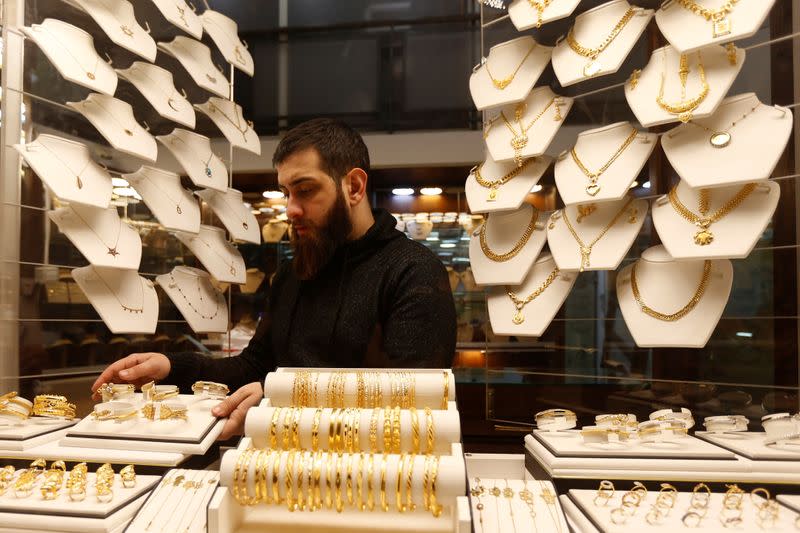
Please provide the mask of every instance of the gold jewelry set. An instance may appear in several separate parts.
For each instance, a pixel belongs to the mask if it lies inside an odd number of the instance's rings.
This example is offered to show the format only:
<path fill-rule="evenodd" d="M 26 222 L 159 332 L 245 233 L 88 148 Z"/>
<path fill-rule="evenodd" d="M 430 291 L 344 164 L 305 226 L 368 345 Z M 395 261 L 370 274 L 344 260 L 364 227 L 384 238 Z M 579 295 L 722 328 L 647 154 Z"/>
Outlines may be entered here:
<path fill-rule="evenodd" d="M 56 395 L 39 395 L 34 398 L 32 412 L 33 416 L 58 419 L 71 419 L 75 418 L 76 412 L 76 408 L 75 404 L 69 403 L 68 399 L 64 396 Z"/>
<path fill-rule="evenodd" d="M 679 66 L 679 76 L 681 87 L 681 98 L 679 102 L 675 103 L 668 102 L 665 98 L 665 88 L 667 64 L 667 60 L 666 47 L 663 50 L 663 66 L 659 91 L 656 101 L 661 109 L 671 114 L 676 115 L 680 121 L 685 123 L 690 121 L 693 116 L 693 112 L 705 99 L 709 92 L 710 88 L 706 78 L 705 68 L 703 64 L 701 52 L 696 52 L 697 62 L 697 67 L 701 88 L 700 92 L 693 98 L 687 99 L 686 94 L 688 77 L 690 70 L 688 57 L 685 53 L 680 55 Z"/>
<path fill-rule="evenodd" d="M 188 407 L 180 401 L 167 401 L 179 397 L 179 388 L 174 385 L 156 385 L 153 380 L 141 386 L 142 398 L 146 403 L 139 409 L 132 403 L 118 400 L 133 398 L 134 386 L 130 384 L 122 384 L 106 383 L 100 386 L 97 391 L 101 393 L 103 403 L 96 405 L 91 417 L 98 421 L 110 421 L 119 422 L 135 419 L 140 415 L 146 420 L 155 421 L 178 420 L 188 421 Z M 196 396 L 207 396 L 217 400 L 223 398 L 229 393 L 226 385 L 212 382 L 198 381 L 191 387 Z"/>
<path fill-rule="evenodd" d="M 559 121 L 563 120 L 560 111 L 561 100 L 559 96 L 554 96 L 536 115 L 527 125 L 523 125 L 522 118 L 528 105 L 524 102 L 517 104 L 514 111 L 514 120 L 517 124 L 518 130 L 513 126 L 503 110 L 499 115 L 506 127 L 512 135 L 510 142 L 511 146 L 514 151 L 514 159 L 518 167 L 521 167 L 524 161 L 522 154 L 522 150 L 527 146 L 529 140 L 528 136 L 528 132 L 547 111 L 550 107 L 555 105 L 556 111 L 554 117 L 554 121 Z M 489 124 L 489 129 L 494 121 L 493 119 Z M 488 135 L 488 128 L 485 132 L 485 136 Z"/>
<path fill-rule="evenodd" d="M 16 498 L 28 498 L 38 487 L 42 500 L 54 500 L 59 497 L 61 490 L 64 489 L 70 501 L 75 502 L 83 501 L 87 495 L 88 469 L 86 462 L 76 464 L 68 475 L 65 462 L 61 460 L 53 461 L 48 469 L 45 460 L 40 458 L 33 461 L 28 468 L 17 471 L 10 465 L 4 466 L 0 471 L 0 497 L 12 488 Z M 113 488 L 115 480 L 115 472 L 109 462 L 98 467 L 95 476 L 95 489 L 97 501 L 103 503 L 107 503 L 113 499 Z M 120 470 L 120 478 L 124 488 L 133 488 L 136 484 L 136 474 L 133 465 L 127 465 Z"/>

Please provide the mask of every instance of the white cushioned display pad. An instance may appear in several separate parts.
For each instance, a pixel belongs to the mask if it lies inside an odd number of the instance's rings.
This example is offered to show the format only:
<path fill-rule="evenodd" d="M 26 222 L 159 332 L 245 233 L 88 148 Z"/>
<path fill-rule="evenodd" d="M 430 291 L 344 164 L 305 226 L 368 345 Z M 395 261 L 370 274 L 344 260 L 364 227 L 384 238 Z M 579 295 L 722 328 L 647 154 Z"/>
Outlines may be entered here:
<path fill-rule="evenodd" d="M 790 509 L 800 513 L 800 495 L 779 495 L 775 497 L 778 501 Z"/>
<path fill-rule="evenodd" d="M 699 437 L 718 446 L 725 448 L 737 454 L 757 462 L 768 461 L 776 461 L 774 467 L 780 471 L 785 471 L 789 470 L 800 473 L 800 441 L 795 445 L 767 446 L 764 442 L 766 438 L 766 434 L 762 432 L 741 432 L 717 434 L 704 431 L 694 433 Z M 785 464 L 786 460 L 792 462 Z"/>
<path fill-rule="evenodd" d="M 41 457 L 48 461 L 63 460 L 67 462 L 82 462 L 122 464 L 133 464 L 153 466 L 173 467 L 178 465 L 188 458 L 188 454 L 168 452 L 133 450 L 119 450 L 103 447 L 106 443 L 98 441 L 95 447 L 83 446 L 65 446 L 56 441 L 52 441 L 45 444 L 21 451 L 13 450 L 0 450 L 0 459 L 20 459 L 33 460 Z"/>
<path fill-rule="evenodd" d="M 34 417 L 21 422 L 19 425 L 0 426 L 0 448 L 4 447 L 1 441 L 20 441 L 29 439 L 66 428 L 72 426 L 78 422 L 78 420 L 65 420 L 45 419 Z"/>
<path fill-rule="evenodd" d="M 0 436 L 0 451 L 5 450 L 23 451 L 53 441 L 55 441 L 65 436 L 70 426 L 77 422 L 71 421 L 64 424 L 63 420 L 59 424 L 51 426 L 39 426 L 39 433 L 28 433 L 36 429 L 23 426 L 16 427 L 29 434 L 24 438 L 15 438 L 11 434 L 9 439 L 5 436 Z M 13 432 L 14 427 L 1 428 L 7 434 Z"/>
<path fill-rule="evenodd" d="M 571 531 L 575 533 L 599 533 L 599 530 L 595 527 L 584 513 L 580 511 L 568 495 L 563 495 L 558 497 Z"/>

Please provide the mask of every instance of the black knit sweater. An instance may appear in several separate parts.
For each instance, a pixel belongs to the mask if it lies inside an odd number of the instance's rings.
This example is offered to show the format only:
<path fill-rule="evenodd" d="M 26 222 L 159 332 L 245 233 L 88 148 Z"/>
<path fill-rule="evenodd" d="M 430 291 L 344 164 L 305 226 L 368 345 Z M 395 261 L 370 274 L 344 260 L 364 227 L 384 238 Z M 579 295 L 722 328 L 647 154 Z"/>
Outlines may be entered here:
<path fill-rule="evenodd" d="M 210 380 L 225 383 L 233 390 L 253 381 L 263 381 L 267 373 L 279 366 L 302 367 L 418 367 L 449 368 L 455 350 L 456 330 L 455 308 L 445 268 L 432 252 L 395 229 L 396 220 L 386 210 L 374 210 L 375 223 L 362 238 L 341 246 L 314 280 L 298 281 L 288 261 L 281 265 L 273 281 L 266 309 L 253 338 L 239 356 L 215 359 L 194 353 L 170 354 L 171 372 L 166 381 L 187 390 L 196 380 Z"/>

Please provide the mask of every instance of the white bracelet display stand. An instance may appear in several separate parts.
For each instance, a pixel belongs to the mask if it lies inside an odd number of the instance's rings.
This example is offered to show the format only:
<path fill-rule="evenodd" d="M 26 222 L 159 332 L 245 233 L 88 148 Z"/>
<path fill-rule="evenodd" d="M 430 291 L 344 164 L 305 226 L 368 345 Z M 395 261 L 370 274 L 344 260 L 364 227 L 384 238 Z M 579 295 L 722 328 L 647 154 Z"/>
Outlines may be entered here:
<path fill-rule="evenodd" d="M 156 329 L 159 309 L 158 298 L 152 282 L 138 275 L 137 271 L 87 266 L 71 270 L 73 277 L 103 321 L 112 333 L 134 333 L 153 334 Z"/>
<path fill-rule="evenodd" d="M 572 50 L 566 38 L 560 40 L 553 50 L 552 60 L 554 72 L 563 88 L 588 79 L 610 74 L 618 71 L 632 49 L 636 44 L 653 16 L 653 10 L 634 7 L 635 13 L 606 48 L 595 58 L 585 57 Z M 627 0 L 613 0 L 578 15 L 571 30 L 576 41 L 582 46 L 592 48 L 599 46 L 632 7 Z"/>
<path fill-rule="evenodd" d="M 631 247 L 640 231 L 646 217 L 648 209 L 648 200 L 624 198 L 620 201 L 568 206 L 552 214 L 548 224 L 547 233 L 548 246 L 560 269 L 568 271 L 616 270 Z M 563 219 L 565 215 L 582 242 L 589 248 L 586 255 L 582 254 L 581 245 L 574 237 Z M 599 240 L 593 245 L 589 246 L 598 236 Z M 609 227 L 615 217 L 618 217 L 615 223 Z M 606 233 L 599 237 L 607 229 Z M 582 215 L 581 209 L 585 210 Z"/>
<path fill-rule="evenodd" d="M 117 69 L 119 76 L 128 81 L 139 91 L 161 116 L 190 128 L 194 128 L 196 123 L 196 116 L 191 103 L 175 88 L 172 73 L 156 65 L 143 62 L 137 60 L 127 69 L 123 70 Z"/>
<path fill-rule="evenodd" d="M 259 137 L 253 128 L 252 122 L 245 120 L 241 106 L 232 101 L 211 97 L 208 101 L 202 104 L 195 104 L 195 108 L 207 115 L 216 125 L 233 146 L 244 149 L 257 155 L 261 155 L 261 145 Z"/>
<path fill-rule="evenodd" d="M 117 76 L 113 68 L 96 53 L 92 36 L 82 29 L 57 19 L 47 18 L 40 24 L 33 24 L 29 27 L 24 27 L 20 30 L 38 46 L 58 71 L 66 80 L 101 93 L 111 96 L 115 93 L 118 82 Z"/>
<path fill-rule="evenodd" d="M 498 335 L 506 335 L 539 337 L 543 334 L 568 296 L 577 278 L 577 273 L 569 272 L 557 272 L 549 285 L 534 299 L 519 310 L 508 294 L 508 290 L 514 292 L 521 301 L 544 286 L 550 276 L 557 268 L 552 256 L 544 253 L 534 264 L 523 283 L 517 286 L 492 287 L 487 296 L 487 305 L 492 331 Z"/>
<path fill-rule="evenodd" d="M 285 222 L 272 219 L 262 227 L 261 231 L 264 242 L 269 243 L 277 243 L 282 240 L 289 226 L 289 224 Z"/>
<path fill-rule="evenodd" d="M 246 283 L 246 268 L 245 263 L 239 251 L 226 240 L 224 230 L 220 228 L 201 224 L 198 234 L 175 232 L 176 237 L 190 250 L 217 281 L 241 284 Z"/>
<path fill-rule="evenodd" d="M 81 143 L 49 134 L 40 134 L 35 141 L 24 144 L 15 144 L 15 148 L 54 195 L 63 201 L 101 208 L 106 208 L 110 203 L 112 195 L 112 185 L 111 176 L 98 164 L 93 160 L 87 146 Z"/>
<path fill-rule="evenodd" d="M 552 48 L 539 44 L 530 36 L 523 36 L 493 46 L 483 64 L 476 68 L 470 77 L 469 86 L 473 102 L 479 111 L 490 108 L 523 101 L 527 96 L 550 61 Z M 502 89 L 495 83 L 501 83 Z"/>
<path fill-rule="evenodd" d="M 124 222 L 118 215 L 116 207 L 98 208 L 76 204 L 71 205 L 48 212 L 48 216 L 84 256 L 92 264 L 96 266 L 132 270 L 138 270 L 141 261 L 142 247 L 140 234 Z"/>
<path fill-rule="evenodd" d="M 112 42 L 127 50 L 154 63 L 157 53 L 156 44 L 149 32 L 140 26 L 136 19 L 133 6 L 129 0 L 117 0 L 113 2 L 105 2 L 101 0 L 73 0 L 76 4 L 89 14 L 106 34 Z"/>
<path fill-rule="evenodd" d="M 649 159 L 657 143 L 658 134 L 639 132 L 630 144 L 622 151 L 617 159 L 596 180 L 597 189 L 593 190 L 590 178 L 585 175 L 570 152 L 561 154 L 554 165 L 556 186 L 562 199 L 566 205 L 619 200 L 627 194 L 631 185 Z M 581 132 L 578 136 L 574 149 L 578 157 L 590 172 L 597 172 L 610 160 L 631 134 L 634 128 L 629 122 L 620 122 L 599 128 Z"/>
<path fill-rule="evenodd" d="M 680 215 L 671 204 L 666 195 L 654 200 L 652 217 L 655 228 L 664 246 L 670 255 L 677 260 L 688 259 L 697 259 L 744 258 L 748 256 L 768 225 L 777 207 L 780 196 L 780 185 L 772 180 L 757 183 L 756 188 L 734 209 L 704 230 Z M 712 214 L 724 205 L 740 191 L 743 185 L 708 188 L 709 206 L 708 213 Z M 700 215 L 698 205 L 700 189 L 691 189 L 685 182 L 680 181 L 677 186 L 677 195 L 680 202 L 696 215 Z M 702 231 L 709 231 L 713 236 L 713 240 L 705 245 L 696 244 L 695 235 Z"/>
<path fill-rule="evenodd" d="M 433 223 L 429 220 L 420 220 L 414 219 L 406 222 L 406 229 L 410 237 L 414 240 L 425 240 L 430 234 L 433 228 Z"/>
<path fill-rule="evenodd" d="M 768 178 L 775 168 L 789 141 L 793 125 L 793 115 L 791 110 L 778 106 L 772 107 L 761 104 L 754 93 L 746 93 L 726 98 L 712 116 L 679 126 L 662 135 L 662 145 L 669 162 L 680 176 L 692 187 L 714 187 L 754 181 Z"/>
<path fill-rule="evenodd" d="M 229 82 L 225 75 L 217 68 L 213 62 L 210 49 L 204 44 L 194 39 L 183 36 L 177 36 L 170 42 L 158 42 L 158 48 L 176 59 L 185 69 L 193 80 L 199 87 L 226 99 L 230 92 Z"/>
<path fill-rule="evenodd" d="M 471 234 L 469 249 L 470 262 L 476 282 L 480 285 L 520 285 L 541 251 L 546 241 L 545 223 L 548 215 L 527 204 L 523 204 L 519 211 L 497 212 L 487 217 L 486 223 Z M 480 244 L 481 229 L 485 226 L 485 238 L 488 248 L 496 254 L 507 254 L 519 241 L 524 234 L 535 212 L 537 216 L 533 231 L 528 240 L 516 255 L 505 261 L 495 261 L 486 256 Z"/>
<path fill-rule="evenodd" d="M 143 166 L 134 173 L 122 175 L 141 196 L 147 206 L 159 222 L 167 229 L 195 233 L 199 232 L 200 226 L 200 208 L 196 199 L 189 190 L 183 188 L 178 174 L 147 166 Z"/>
<path fill-rule="evenodd" d="M 526 132 L 527 141 L 520 151 L 520 157 L 525 158 L 542 155 L 547 149 L 570 110 L 574 100 L 568 97 L 558 96 L 549 87 L 543 86 L 533 89 L 524 101 L 525 110 L 520 117 L 520 121 L 525 128 L 549 105 L 547 109 Z M 504 123 L 499 113 L 492 118 L 488 131 L 484 133 L 485 142 L 491 158 L 498 162 L 514 160 L 516 154 L 511 141 L 515 136 Z M 520 124 L 515 119 L 515 112 L 519 104 L 513 104 L 505 107 L 501 110 L 516 132 L 518 137 L 520 133 Z"/>
<path fill-rule="evenodd" d="M 636 301 L 632 292 L 631 273 L 634 265 L 629 265 L 620 271 L 616 281 L 617 297 L 624 320 L 638 347 L 676 347 L 701 348 L 705 346 L 718 322 L 728 301 L 733 279 L 732 266 L 730 260 L 713 260 L 711 264 L 711 270 L 705 292 L 691 311 L 686 315 L 674 321 L 666 321 L 655 318 L 645 313 Z M 658 312 L 668 314 L 677 312 L 689 303 L 700 287 L 705 261 L 675 261 L 662 245 L 646 249 L 637 263 L 637 283 L 642 299 L 646 305 Z"/>
<path fill-rule="evenodd" d="M 514 0 L 508 7 L 508 13 L 512 22 L 518 31 L 524 31 L 532 28 L 536 28 L 542 25 L 550 22 L 568 17 L 575 9 L 581 0 L 562 0 L 550 3 L 540 12 L 532 6 L 528 0 Z"/>
<path fill-rule="evenodd" d="M 209 138 L 188 130 L 176 128 L 169 135 L 155 136 L 173 155 L 195 185 L 223 192 L 227 190 L 228 178 L 227 168 L 221 159 L 213 152 Z"/>
<path fill-rule="evenodd" d="M 59 439 L 65 435 L 67 429 L 79 420 L 65 420 L 49 419 L 41 417 L 32 417 L 25 420 L 7 419 L 0 420 L 0 454 L 7 450 L 22 451 Z"/>
<path fill-rule="evenodd" d="M 660 31 L 675 49 L 683 53 L 690 52 L 714 44 L 722 44 L 743 39 L 754 35 L 765 21 L 776 0 L 763 0 L 758 2 L 736 3 L 730 12 L 718 22 L 707 20 L 702 15 L 693 13 L 675 1 L 664 2 L 656 14 L 656 21 Z M 720 7 L 714 3 L 697 3 L 701 6 L 712 10 Z"/>
<path fill-rule="evenodd" d="M 162 14 L 168 22 L 184 31 L 196 39 L 201 40 L 203 33 L 203 25 L 200 18 L 185 0 L 151 0 Z"/>
<path fill-rule="evenodd" d="M 260 228 L 257 220 L 251 211 L 244 203 L 241 191 L 230 188 L 225 192 L 220 192 L 209 190 L 203 190 L 195 193 L 208 204 L 229 232 L 233 240 L 257 244 L 261 244 Z"/>
<path fill-rule="evenodd" d="M 209 9 L 203 12 L 200 17 L 205 30 L 222 54 L 226 61 L 238 69 L 252 77 L 254 73 L 254 62 L 252 56 L 248 50 L 247 44 L 241 41 L 238 35 L 238 27 L 235 21 L 220 13 Z"/>
<path fill-rule="evenodd" d="M 155 163 L 157 156 L 157 147 L 154 137 L 137 122 L 130 104 L 121 100 L 109 96 L 93 93 L 81 102 L 70 102 L 66 104 L 85 116 L 89 121 L 109 143 L 115 149 L 147 160 Z"/>
<path fill-rule="evenodd" d="M 649 62 L 641 72 L 634 87 L 630 80 L 625 86 L 625 96 L 630 107 L 640 124 L 645 128 L 678 121 L 680 117 L 661 108 L 657 101 L 663 77 L 663 98 L 667 103 L 674 104 L 680 102 L 681 86 L 679 72 L 680 54 L 669 45 L 653 51 Z M 690 70 L 686 85 L 686 99 L 690 100 L 701 94 L 703 88 L 700 78 L 697 53 L 701 54 L 708 90 L 708 94 L 691 113 L 691 118 L 702 118 L 713 114 L 726 95 L 742 67 L 746 57 L 744 49 L 736 49 L 736 62 L 732 65 L 725 47 L 713 45 L 702 50 L 688 55 L 688 61 Z"/>
<path fill-rule="evenodd" d="M 156 281 L 175 305 L 187 321 L 192 330 L 197 333 L 225 333 L 228 329 L 227 304 L 224 295 L 216 290 L 210 282 L 210 276 L 206 271 L 184 266 L 176 266 L 171 273 L 156 277 Z"/>
<path fill-rule="evenodd" d="M 503 185 L 499 185 L 496 189 L 484 187 L 478 183 L 475 174 L 477 167 L 472 170 L 467 178 L 465 185 L 465 193 L 470 211 L 474 213 L 485 213 L 519 209 L 526 196 L 538 182 L 553 160 L 550 156 L 543 155 L 538 157 L 525 166 L 525 168 Z M 479 170 L 484 180 L 491 181 L 496 181 L 518 168 L 514 161 L 498 163 L 488 155 L 481 165 Z"/>

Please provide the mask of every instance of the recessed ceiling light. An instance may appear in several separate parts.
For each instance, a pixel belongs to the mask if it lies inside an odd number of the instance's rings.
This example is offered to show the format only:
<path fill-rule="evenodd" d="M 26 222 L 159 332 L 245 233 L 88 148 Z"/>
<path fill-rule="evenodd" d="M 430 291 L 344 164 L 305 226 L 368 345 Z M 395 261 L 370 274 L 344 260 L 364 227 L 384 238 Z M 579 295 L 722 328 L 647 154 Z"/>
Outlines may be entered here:
<path fill-rule="evenodd" d="M 413 195 L 415 191 L 414 190 L 413 188 L 396 188 L 392 190 L 392 194 L 396 196 L 408 196 Z"/>
<path fill-rule="evenodd" d="M 284 194 L 282 191 L 276 190 L 267 190 L 262 193 L 262 197 L 269 199 L 279 199 L 284 198 Z"/>
<path fill-rule="evenodd" d="M 444 242 L 446 243 L 441 243 L 440 247 L 443 248 L 455 248 L 457 244 L 449 242 Z"/>
<path fill-rule="evenodd" d="M 439 187 L 426 187 L 420 189 L 420 193 L 423 195 L 428 196 L 432 196 L 441 195 L 443 190 Z"/>

